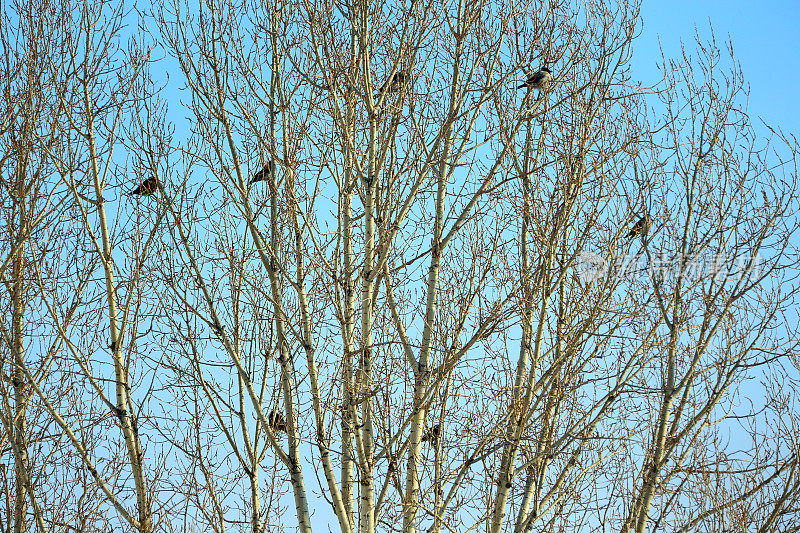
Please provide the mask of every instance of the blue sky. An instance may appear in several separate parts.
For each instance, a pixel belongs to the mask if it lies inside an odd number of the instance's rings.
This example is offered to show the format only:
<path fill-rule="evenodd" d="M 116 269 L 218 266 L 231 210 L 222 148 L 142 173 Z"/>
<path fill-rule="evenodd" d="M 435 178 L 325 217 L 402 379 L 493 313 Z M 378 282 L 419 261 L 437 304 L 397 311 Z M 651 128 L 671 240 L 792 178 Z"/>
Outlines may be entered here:
<path fill-rule="evenodd" d="M 733 44 L 734 52 L 750 85 L 749 113 L 756 124 L 761 116 L 769 125 L 781 127 L 786 133 L 800 134 L 800 104 L 797 95 L 800 84 L 800 53 L 798 43 L 800 28 L 800 3 L 795 0 L 765 0 L 758 2 L 739 0 L 681 0 L 677 1 L 645 0 L 642 9 L 644 32 L 634 46 L 635 77 L 642 77 L 644 82 L 655 81 L 657 62 L 660 58 L 659 39 L 667 57 L 679 58 L 681 40 L 692 49 L 695 26 L 705 38 L 710 35 L 709 24 L 713 27 L 717 42 L 721 48 L 729 38 Z"/>
<path fill-rule="evenodd" d="M 681 54 L 680 45 L 682 40 L 692 52 L 696 27 L 705 38 L 710 35 L 709 24 L 713 27 L 718 44 L 722 47 L 729 38 L 733 43 L 735 54 L 750 84 L 749 112 L 755 123 L 760 116 L 770 125 L 782 128 L 785 132 L 800 135 L 800 104 L 795 96 L 800 80 L 800 52 L 795 41 L 800 25 L 800 1 L 768 0 L 758 5 L 740 0 L 676 0 L 645 0 L 642 10 L 643 32 L 634 45 L 634 65 L 633 78 L 647 84 L 656 83 L 658 74 L 657 65 L 661 59 L 660 44 L 666 57 L 678 58 Z M 181 139 L 189 112 L 178 104 L 178 99 L 188 97 L 185 92 L 177 93 L 171 88 L 170 110 L 178 128 L 176 139 Z M 328 505 L 320 499 L 312 499 L 314 524 L 329 523 L 335 531 L 336 520 Z M 308 486 L 315 486 L 313 470 L 305 464 Z M 180 75 L 173 79 L 181 84 Z"/>

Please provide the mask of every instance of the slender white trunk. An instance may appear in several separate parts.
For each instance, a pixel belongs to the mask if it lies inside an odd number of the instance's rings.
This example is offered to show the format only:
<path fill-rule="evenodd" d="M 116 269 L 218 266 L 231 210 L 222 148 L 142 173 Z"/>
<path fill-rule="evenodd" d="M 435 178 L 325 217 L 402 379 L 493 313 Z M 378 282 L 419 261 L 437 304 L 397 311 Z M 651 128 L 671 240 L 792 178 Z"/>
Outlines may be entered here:
<path fill-rule="evenodd" d="M 152 532 L 150 504 L 142 463 L 143 455 L 134 417 L 130 410 L 132 403 L 129 395 L 130 385 L 121 349 L 122 329 L 119 320 L 114 279 L 111 240 L 106 216 L 103 186 L 95 145 L 93 111 L 88 87 L 84 85 L 84 101 L 88 124 L 86 136 L 88 141 L 92 175 L 97 203 L 97 215 L 100 226 L 102 242 L 101 261 L 103 265 L 106 288 L 110 336 L 115 375 L 116 401 L 116 414 L 122 430 L 134 479 L 139 520 L 138 529 L 142 532 Z"/>
<path fill-rule="evenodd" d="M 21 533 L 28 530 L 26 524 L 28 504 L 27 493 L 28 473 L 27 429 L 26 410 L 27 396 L 25 392 L 26 379 L 22 370 L 25 364 L 25 355 L 23 321 L 26 308 L 26 303 L 23 292 L 25 287 L 24 278 L 26 273 L 25 264 L 25 243 L 27 239 L 28 229 L 24 173 L 24 165 L 20 162 L 17 172 L 16 195 L 19 224 L 17 228 L 17 234 L 13 237 L 16 250 L 13 260 L 13 274 L 12 303 L 13 307 L 12 326 L 12 350 L 13 370 L 12 379 L 15 403 L 13 430 L 15 468 L 16 472 L 15 481 L 14 533 Z"/>
<path fill-rule="evenodd" d="M 343 190 L 341 194 L 342 201 L 340 217 L 342 232 L 344 262 L 342 272 L 344 291 L 343 331 L 342 406 L 342 425 L 341 474 L 342 500 L 350 527 L 355 526 L 355 513 L 353 501 L 353 471 L 355 460 L 353 449 L 354 416 L 351 412 L 353 399 L 353 356 L 355 349 L 354 337 L 355 327 L 356 284 L 355 259 L 353 248 L 352 205 L 353 189 L 356 185 L 356 177 L 352 171 L 354 155 L 350 149 L 343 148 L 345 163 Z M 355 114 L 351 100 L 348 97 L 345 122 L 342 129 L 349 130 L 351 126 L 355 132 Z M 354 65 L 357 52 L 357 37 L 354 30 L 351 34 L 351 56 Z M 345 140 L 345 144 L 352 144 Z M 350 133 L 346 130 L 345 135 Z"/>

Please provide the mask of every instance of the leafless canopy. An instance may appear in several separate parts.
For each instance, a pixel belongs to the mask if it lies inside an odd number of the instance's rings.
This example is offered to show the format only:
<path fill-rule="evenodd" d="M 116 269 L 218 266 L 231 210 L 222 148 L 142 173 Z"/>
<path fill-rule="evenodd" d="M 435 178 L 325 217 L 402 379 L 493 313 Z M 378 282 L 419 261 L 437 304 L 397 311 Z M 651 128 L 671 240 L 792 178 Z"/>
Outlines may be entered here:
<path fill-rule="evenodd" d="M 506 0 L 438 2 L 162 0 L 145 9 L 103 0 L 81 2 L 8 0 L 0 18 L 0 213 L 4 222 L 0 335 L 0 531 L 30 531 L 429 531 L 797 531 L 799 513 L 796 296 L 797 144 L 792 136 L 751 120 L 745 108 L 747 85 L 730 46 L 698 40 L 676 61 L 664 59 L 659 82 L 645 87 L 630 74 L 641 23 L 636 2 Z M 553 72 L 547 84 L 525 82 L 542 67 Z"/>

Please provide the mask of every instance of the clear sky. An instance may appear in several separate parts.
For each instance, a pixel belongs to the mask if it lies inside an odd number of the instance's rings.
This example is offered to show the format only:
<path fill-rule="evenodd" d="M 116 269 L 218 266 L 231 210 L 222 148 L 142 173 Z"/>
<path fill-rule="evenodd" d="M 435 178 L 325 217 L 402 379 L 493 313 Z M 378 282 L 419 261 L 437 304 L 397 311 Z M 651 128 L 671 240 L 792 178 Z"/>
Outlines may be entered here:
<path fill-rule="evenodd" d="M 681 39 L 691 50 L 696 26 L 702 36 L 709 37 L 709 21 L 713 28 L 717 43 L 722 48 L 729 37 L 733 44 L 734 52 L 750 85 L 749 112 L 755 123 L 761 116 L 769 125 L 781 127 L 785 132 L 800 135 L 800 102 L 797 95 L 800 84 L 800 3 L 796 0 L 644 0 L 642 11 L 645 31 L 634 46 L 635 77 L 641 77 L 643 82 L 655 81 L 657 62 L 660 58 L 659 39 L 667 57 L 679 58 Z"/>
<path fill-rule="evenodd" d="M 797 42 L 800 31 L 800 0 L 698 0 L 644 0 L 642 15 L 644 25 L 643 32 L 634 45 L 634 62 L 633 80 L 649 84 L 656 83 L 658 73 L 656 66 L 661 59 L 660 44 L 667 58 L 680 58 L 682 41 L 693 51 L 695 28 L 704 38 L 710 35 L 709 24 L 713 27 L 718 45 L 723 48 L 728 38 L 732 41 L 735 54 L 750 85 L 749 113 L 757 125 L 759 116 L 773 127 L 779 127 L 800 137 L 800 103 L 796 95 L 800 81 L 800 47 Z M 338 527 L 330 506 L 321 499 L 310 494 L 315 527 L 327 523 L 334 532 Z M 169 106 L 178 127 L 176 138 L 181 140 L 189 113 L 178 105 L 178 99 L 187 97 L 187 93 L 178 93 Z M 312 471 L 307 463 L 304 465 L 309 487 L 316 485 Z"/>

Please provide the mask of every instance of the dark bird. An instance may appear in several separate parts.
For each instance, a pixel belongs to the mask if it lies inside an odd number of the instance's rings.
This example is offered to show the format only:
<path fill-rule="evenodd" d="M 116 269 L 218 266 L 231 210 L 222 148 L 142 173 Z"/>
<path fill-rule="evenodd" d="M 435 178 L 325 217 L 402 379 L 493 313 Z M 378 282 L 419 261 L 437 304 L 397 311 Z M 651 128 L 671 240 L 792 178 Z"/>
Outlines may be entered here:
<path fill-rule="evenodd" d="M 248 185 L 250 185 L 256 182 L 261 181 L 268 179 L 271 175 L 273 171 L 275 162 L 271 161 L 261 169 L 261 170 L 254 174 Z"/>
<path fill-rule="evenodd" d="M 136 195 L 149 196 L 155 193 L 158 189 L 159 184 L 155 177 L 149 177 L 143 181 L 143 182 L 130 193 L 132 195 Z"/>
<path fill-rule="evenodd" d="M 211 324 L 211 328 L 215 335 L 222 337 L 224 333 L 225 326 L 218 323 Z"/>
<path fill-rule="evenodd" d="M 436 424 L 429 430 L 425 434 L 422 438 L 421 442 L 431 441 L 435 443 L 438 439 L 440 434 L 440 425 Z"/>
<path fill-rule="evenodd" d="M 286 430 L 286 423 L 283 415 L 279 412 L 272 410 L 269 414 L 268 421 L 271 428 L 276 432 L 280 431 L 285 432 Z"/>
<path fill-rule="evenodd" d="M 648 213 L 636 222 L 627 235 L 628 238 L 632 238 L 639 235 L 646 235 L 649 231 L 651 224 L 652 220 Z"/>
<path fill-rule="evenodd" d="M 544 67 L 530 75 L 526 81 L 518 87 L 518 89 L 523 89 L 521 88 L 544 90 L 552 80 L 552 76 L 551 71 L 546 67 Z"/>
<path fill-rule="evenodd" d="M 384 84 L 380 91 L 382 93 L 388 90 L 388 92 L 394 92 L 402 88 L 406 81 L 407 77 L 406 73 L 403 71 L 397 71 L 392 77 L 388 83 Z"/>

